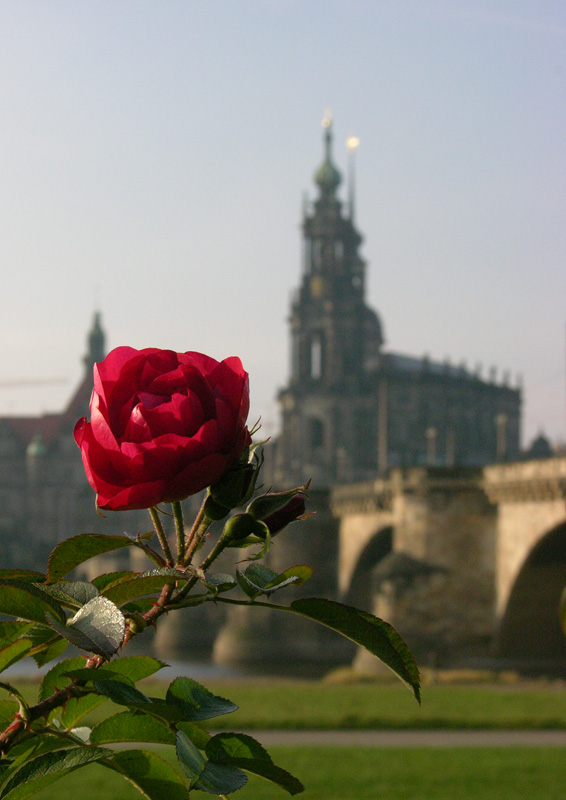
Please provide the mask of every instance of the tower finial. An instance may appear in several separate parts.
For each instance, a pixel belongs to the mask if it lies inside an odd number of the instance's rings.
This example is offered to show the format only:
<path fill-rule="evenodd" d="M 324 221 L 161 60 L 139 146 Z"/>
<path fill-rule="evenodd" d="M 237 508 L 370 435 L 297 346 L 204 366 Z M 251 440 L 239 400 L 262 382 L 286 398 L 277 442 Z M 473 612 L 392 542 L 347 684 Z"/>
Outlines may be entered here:
<path fill-rule="evenodd" d="M 350 219 L 353 223 L 355 214 L 355 153 L 360 143 L 359 137 L 351 136 L 347 138 L 346 145 L 349 153 L 348 168 L 348 203 Z"/>
<path fill-rule="evenodd" d="M 322 193 L 328 197 L 334 196 L 334 194 L 341 181 L 340 174 L 332 162 L 331 148 L 332 142 L 332 112 L 328 108 L 322 121 L 322 126 L 325 130 L 324 136 L 325 146 L 324 162 L 315 174 L 315 181 L 320 188 Z"/>

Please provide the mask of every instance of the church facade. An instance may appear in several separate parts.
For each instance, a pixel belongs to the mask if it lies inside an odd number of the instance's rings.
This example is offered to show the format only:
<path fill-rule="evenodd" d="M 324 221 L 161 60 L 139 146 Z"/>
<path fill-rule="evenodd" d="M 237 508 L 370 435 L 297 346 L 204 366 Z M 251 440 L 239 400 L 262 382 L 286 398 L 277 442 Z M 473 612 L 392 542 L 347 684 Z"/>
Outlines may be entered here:
<path fill-rule="evenodd" d="M 324 120 L 324 161 L 313 177 L 319 194 L 312 205 L 305 204 L 302 226 L 303 248 L 301 283 L 292 300 L 290 315 L 291 373 L 288 385 L 279 393 L 282 427 L 272 454 L 274 484 L 301 483 L 310 478 L 318 488 L 370 479 L 395 467 L 428 466 L 479 466 L 500 461 L 514 460 L 519 457 L 521 392 L 504 382 L 498 385 L 493 375 L 487 382 L 465 368 L 394 353 L 385 349 L 382 323 L 365 301 L 365 264 L 360 252 L 362 237 L 355 226 L 353 197 L 344 205 L 337 194 L 342 178 L 332 159 L 332 128 L 329 120 Z"/>

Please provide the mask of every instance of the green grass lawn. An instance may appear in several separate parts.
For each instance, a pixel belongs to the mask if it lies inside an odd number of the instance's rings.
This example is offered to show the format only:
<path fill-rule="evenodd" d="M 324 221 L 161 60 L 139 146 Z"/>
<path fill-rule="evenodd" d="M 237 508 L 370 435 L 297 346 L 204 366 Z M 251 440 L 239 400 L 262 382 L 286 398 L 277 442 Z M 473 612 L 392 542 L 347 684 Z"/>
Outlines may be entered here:
<path fill-rule="evenodd" d="M 522 728 L 549 729 L 566 728 L 566 693 L 563 687 L 525 686 L 476 685 L 432 686 L 424 688 L 420 707 L 408 690 L 398 683 L 367 683 L 332 685 L 316 682 L 266 681 L 257 683 L 207 682 L 208 689 L 239 704 L 238 712 L 208 721 L 207 727 L 238 730 L 265 728 L 303 729 L 314 728 L 389 728 Z M 166 685 L 146 680 L 138 685 L 147 694 L 163 694 Z M 37 694 L 37 684 L 19 683 L 30 700 Z M 89 722 L 110 714 L 111 705 L 107 703 L 96 711 Z"/>
<path fill-rule="evenodd" d="M 563 750 L 554 748 L 426 749 L 368 749 L 309 747 L 270 748 L 275 761 L 299 777 L 307 787 L 305 793 L 297 796 L 309 800 L 444 800 L 561 800 L 565 797 L 566 775 L 566 761 Z M 77 796 L 89 800 L 133 800 L 142 796 L 124 781 L 100 766 L 91 766 L 70 775 L 35 796 L 39 800 L 74 800 Z M 280 800 L 289 796 L 282 790 L 252 776 L 248 786 L 231 796 L 240 800 Z M 206 797 L 200 791 L 194 797 Z"/>

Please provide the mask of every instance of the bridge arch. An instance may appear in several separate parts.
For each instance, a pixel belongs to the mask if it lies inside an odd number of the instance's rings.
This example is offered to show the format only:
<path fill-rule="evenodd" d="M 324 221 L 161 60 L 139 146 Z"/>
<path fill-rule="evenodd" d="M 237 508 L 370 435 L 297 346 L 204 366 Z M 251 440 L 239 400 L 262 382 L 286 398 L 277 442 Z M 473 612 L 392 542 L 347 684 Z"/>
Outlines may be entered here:
<path fill-rule="evenodd" d="M 559 623 L 559 605 L 561 594 L 566 584 L 566 522 L 562 522 L 550 530 L 533 546 L 519 571 L 511 590 L 505 610 L 502 616 L 497 637 L 497 656 L 530 669 L 551 670 L 566 674 L 566 638 Z"/>
<path fill-rule="evenodd" d="M 369 540 L 361 552 L 355 566 L 347 589 L 345 593 L 344 602 L 370 612 L 373 611 L 374 591 L 372 576 L 372 570 L 380 561 L 392 551 L 393 535 L 393 526 L 385 526 L 376 532 Z"/>

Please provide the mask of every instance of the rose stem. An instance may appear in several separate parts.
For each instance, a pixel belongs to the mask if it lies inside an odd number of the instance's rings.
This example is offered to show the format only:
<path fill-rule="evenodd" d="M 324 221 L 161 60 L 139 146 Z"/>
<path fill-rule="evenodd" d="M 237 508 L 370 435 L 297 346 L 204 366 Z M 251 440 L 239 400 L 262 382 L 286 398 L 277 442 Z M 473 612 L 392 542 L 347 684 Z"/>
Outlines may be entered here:
<path fill-rule="evenodd" d="M 227 546 L 230 539 L 222 535 L 209 554 L 199 567 L 199 569 L 205 571 Z M 176 603 L 185 598 L 198 580 L 198 576 L 193 576 L 175 597 L 174 602 Z M 211 519 L 205 518 L 202 532 L 204 533 L 211 523 Z M 199 539 L 195 537 L 195 543 Z"/>
<path fill-rule="evenodd" d="M 182 564 L 187 567 L 190 564 L 192 556 L 203 534 L 211 524 L 211 520 L 205 517 L 205 513 L 204 511 L 206 499 L 206 496 L 195 519 L 192 527 L 186 541 L 184 558 Z"/>
<path fill-rule="evenodd" d="M 176 563 L 180 566 L 183 562 L 185 553 L 185 543 L 184 520 L 182 507 L 179 501 L 172 502 L 172 507 L 174 515 L 177 541 L 177 559 Z"/>
<path fill-rule="evenodd" d="M 157 507 L 150 507 L 148 510 L 165 556 L 166 560 L 168 566 L 173 566 L 173 557 L 169 545 L 159 514 Z"/>

